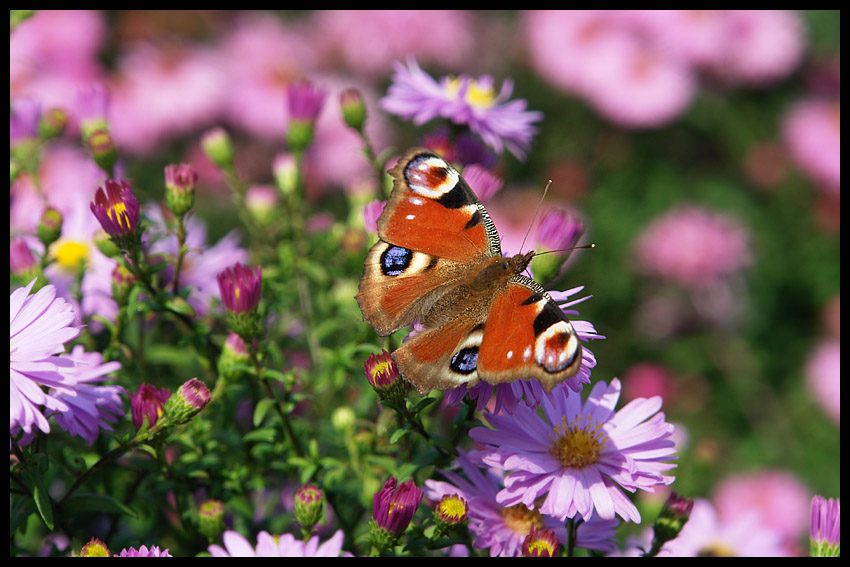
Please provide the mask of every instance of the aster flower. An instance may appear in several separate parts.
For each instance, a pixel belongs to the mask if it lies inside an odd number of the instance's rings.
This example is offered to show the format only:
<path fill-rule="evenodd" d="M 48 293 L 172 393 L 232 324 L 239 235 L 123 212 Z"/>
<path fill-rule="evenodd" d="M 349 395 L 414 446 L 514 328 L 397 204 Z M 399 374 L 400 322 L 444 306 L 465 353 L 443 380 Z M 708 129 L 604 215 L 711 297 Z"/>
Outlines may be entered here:
<path fill-rule="evenodd" d="M 423 491 L 416 487 L 412 478 L 399 485 L 396 477 L 391 477 L 380 490 L 373 495 L 373 505 L 372 520 L 380 528 L 391 534 L 401 534 L 406 530 L 422 500 Z"/>
<path fill-rule="evenodd" d="M 133 194 L 129 184 L 123 180 L 115 181 L 107 179 L 105 183 L 106 189 L 98 188 L 94 200 L 90 205 L 91 210 L 105 231 L 115 240 L 117 245 L 126 250 L 139 243 L 137 231 L 139 224 L 139 203 Z"/>
<path fill-rule="evenodd" d="M 234 313 L 246 313 L 255 309 L 260 301 L 261 293 L 261 265 L 254 270 L 237 262 L 234 267 L 229 267 L 217 275 L 222 300 L 228 311 Z"/>
<path fill-rule="evenodd" d="M 448 481 L 425 480 L 426 496 L 430 501 L 440 501 L 444 495 L 457 494 L 468 502 L 468 526 L 475 539 L 474 544 L 475 549 L 489 549 L 490 556 L 514 557 L 521 554 L 523 543 L 534 526 L 551 530 L 559 540 L 566 541 L 567 534 L 564 522 L 521 504 L 509 507 L 502 506 L 496 499 L 503 486 L 501 476 L 496 469 L 484 470 L 475 465 L 471 457 L 461 450 L 457 461 L 460 471 L 439 471 Z M 597 551 L 610 551 L 614 548 L 613 540 L 618 522 L 614 520 L 605 520 L 595 517 L 578 525 L 576 546 Z"/>
<path fill-rule="evenodd" d="M 445 118 L 458 125 L 466 125 L 497 153 L 502 153 L 506 149 L 520 159 L 524 159 L 536 129 L 533 124 L 542 119 L 542 112 L 526 110 L 527 104 L 523 99 L 509 100 L 513 90 L 513 81 L 505 79 L 498 94 L 494 92 L 493 78 L 486 75 L 475 79 L 467 75 L 456 77 L 444 77 L 438 82 L 420 68 L 414 59 L 409 59 L 406 66 L 397 62 L 394 66 L 395 71 L 387 95 L 380 102 L 381 107 L 388 112 L 412 120 L 417 125 L 421 125 L 435 118 Z"/>
<path fill-rule="evenodd" d="M 306 543 L 297 539 L 289 533 L 276 538 L 264 531 L 258 533 L 256 549 L 245 537 L 234 531 L 225 531 L 223 538 L 224 547 L 217 545 L 211 545 L 208 550 L 213 557 L 328 557 L 351 556 L 350 552 L 342 552 L 344 537 L 343 531 L 339 530 L 329 539 L 320 545 L 318 536 L 314 536 Z"/>
<path fill-rule="evenodd" d="M 137 392 L 131 397 L 132 418 L 136 429 L 140 429 L 147 418 L 148 427 L 154 426 L 163 413 L 164 406 L 171 394 L 169 389 L 165 388 L 159 389 L 149 384 L 141 384 Z"/>
<path fill-rule="evenodd" d="M 85 352 L 83 345 L 76 345 L 70 353 L 61 356 L 75 362 L 77 383 L 72 394 L 64 390 L 51 393 L 60 401 L 66 403 L 69 409 L 55 414 L 55 420 L 62 429 L 73 435 L 78 435 L 87 440 L 89 445 L 93 444 L 102 430 L 112 431 L 111 423 L 115 423 L 124 413 L 122 395 L 126 394 L 123 387 L 115 385 L 94 385 L 107 379 L 106 375 L 121 368 L 121 364 L 116 361 L 102 363 L 102 354 L 95 352 Z"/>
<path fill-rule="evenodd" d="M 326 96 L 325 92 L 306 81 L 300 81 L 290 84 L 287 90 L 287 102 L 290 120 L 288 128 L 287 139 L 293 151 L 297 153 L 302 152 L 309 144 L 313 138 L 315 122 L 324 104 Z"/>
<path fill-rule="evenodd" d="M 167 548 L 162 550 L 157 546 L 152 546 L 149 548 L 143 545 L 137 550 L 134 548 L 125 548 L 113 557 L 140 557 L 144 558 L 151 557 L 172 557 Z"/>
<path fill-rule="evenodd" d="M 522 557 L 552 557 L 557 556 L 559 541 L 554 535 L 553 531 L 545 529 L 540 529 L 536 526 L 532 526 L 529 534 L 522 544 Z"/>
<path fill-rule="evenodd" d="M 210 400 L 211 395 L 209 390 L 203 382 L 196 378 L 193 378 L 183 383 L 175 394 L 169 397 L 164 406 L 163 411 L 171 424 L 176 425 L 180 425 L 186 423 L 199 412 L 206 407 Z"/>
<path fill-rule="evenodd" d="M 33 295 L 29 294 L 37 280 L 33 280 L 28 286 L 16 290 L 10 294 L 10 433 L 25 432 L 24 443 L 29 441 L 35 428 L 49 434 L 50 427 L 41 406 L 48 412 L 63 412 L 71 409 L 59 394 L 73 396 L 78 381 L 75 360 L 57 355 L 64 352 L 64 344 L 78 336 L 80 329 L 71 325 L 75 317 L 73 309 L 65 300 L 56 297 L 56 288 L 49 284 Z M 43 391 L 45 386 L 51 389 L 47 392 Z"/>
<path fill-rule="evenodd" d="M 702 499 L 695 499 L 689 519 L 682 529 L 678 537 L 668 542 L 663 546 L 659 555 L 679 557 L 734 557 L 785 556 L 789 553 L 783 545 L 781 535 L 759 520 L 758 515 L 750 510 L 743 508 L 728 516 L 719 515 L 714 507 L 709 501 Z"/>
<path fill-rule="evenodd" d="M 840 556 L 840 499 L 826 499 L 821 496 L 817 495 L 812 498 L 810 516 L 810 539 L 811 557 L 835 557 Z"/>
<path fill-rule="evenodd" d="M 553 395 L 542 400 L 543 417 L 529 407 L 520 405 L 514 415 L 492 415 L 487 418 L 493 429 L 473 428 L 469 435 L 484 446 L 481 459 L 485 464 L 506 470 L 505 487 L 498 495 L 498 501 L 505 506 L 520 504 L 563 520 L 578 517 L 587 521 L 596 514 L 605 520 L 619 516 L 628 521 L 640 522 L 639 511 L 622 491 L 646 490 L 652 492 L 655 486 L 671 484 L 674 478 L 662 474 L 676 465 L 664 462 L 674 456 L 673 426 L 664 421 L 664 414 L 659 412 L 662 401 L 660 397 L 633 400 L 618 412 L 614 410 L 621 388 L 619 380 L 613 379 L 610 385 L 598 381 L 585 403 L 562 388 L 553 390 Z"/>
<path fill-rule="evenodd" d="M 636 256 L 642 271 L 662 277 L 692 289 L 700 287 L 723 276 L 733 274 L 752 263 L 748 231 L 733 218 L 694 206 L 683 206 L 671 210 L 651 222 L 638 239 L 636 246 Z"/>
<path fill-rule="evenodd" d="M 172 164 L 165 167 L 166 202 L 169 209 L 176 215 L 183 215 L 193 206 L 194 202 L 195 185 L 198 178 L 198 173 L 192 165 L 184 163 L 178 165 Z"/>

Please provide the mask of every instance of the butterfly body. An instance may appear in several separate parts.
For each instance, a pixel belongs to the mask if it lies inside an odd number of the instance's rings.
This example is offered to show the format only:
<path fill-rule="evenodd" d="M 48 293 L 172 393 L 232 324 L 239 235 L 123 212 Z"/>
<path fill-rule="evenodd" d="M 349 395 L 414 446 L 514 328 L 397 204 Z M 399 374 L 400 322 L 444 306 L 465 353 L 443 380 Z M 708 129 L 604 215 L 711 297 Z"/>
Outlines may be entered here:
<path fill-rule="evenodd" d="M 423 149 L 410 149 L 390 172 L 394 179 L 394 189 L 378 223 L 379 241 L 368 251 L 357 298 L 365 319 L 384 337 L 418 320 L 422 329 L 392 353 L 402 374 L 411 381 L 422 395 L 432 388 L 446 389 L 466 384 L 471 386 L 482 380 L 494 384 L 520 379 L 537 378 L 548 389 L 577 373 L 582 357 L 577 335 L 568 319 L 540 285 L 522 274 L 533 258 L 534 251 L 503 258 L 498 233 L 488 213 L 458 172 L 437 154 Z"/>

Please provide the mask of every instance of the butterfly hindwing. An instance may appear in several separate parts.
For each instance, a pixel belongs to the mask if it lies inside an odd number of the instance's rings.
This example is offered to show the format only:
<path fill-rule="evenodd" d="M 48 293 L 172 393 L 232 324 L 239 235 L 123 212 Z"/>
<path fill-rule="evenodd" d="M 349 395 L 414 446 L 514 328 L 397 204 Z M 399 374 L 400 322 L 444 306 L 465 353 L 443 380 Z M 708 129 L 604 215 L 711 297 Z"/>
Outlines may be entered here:
<path fill-rule="evenodd" d="M 576 374 L 581 364 L 582 352 L 577 333 L 568 318 L 539 284 L 522 275 L 516 275 L 507 287 L 495 296 L 490 307 L 478 356 L 478 372 L 482 380 L 492 383 L 534 378 L 538 380 L 549 390 L 556 384 Z"/>

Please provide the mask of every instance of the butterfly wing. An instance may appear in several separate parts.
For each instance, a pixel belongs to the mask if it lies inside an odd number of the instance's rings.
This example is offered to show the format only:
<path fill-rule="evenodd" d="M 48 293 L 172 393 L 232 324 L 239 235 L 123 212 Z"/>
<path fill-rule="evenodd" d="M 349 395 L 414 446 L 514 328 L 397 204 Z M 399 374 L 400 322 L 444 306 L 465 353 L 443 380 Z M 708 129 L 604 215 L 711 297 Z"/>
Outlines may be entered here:
<path fill-rule="evenodd" d="M 537 378 L 549 391 L 557 384 L 575 375 L 581 366 L 582 351 L 576 331 L 564 313 L 539 284 L 524 275 L 516 275 L 493 299 L 479 345 L 477 360 L 477 370 L 479 378 L 493 384 L 521 379 Z"/>
<path fill-rule="evenodd" d="M 413 149 L 408 151 L 390 171 L 394 179 L 394 189 L 377 223 L 380 241 L 371 248 L 364 263 L 364 272 L 357 296 L 365 320 L 372 324 L 381 335 L 387 335 L 411 323 L 425 312 L 443 292 L 468 274 L 476 259 L 501 254 L 497 231 L 487 212 L 458 172 L 442 158 L 427 149 Z"/>
<path fill-rule="evenodd" d="M 425 149 L 413 149 L 408 151 L 390 171 L 394 179 L 394 188 L 387 204 L 377 223 L 379 239 L 391 244 L 433 256 L 461 262 L 467 262 L 482 255 L 501 256 L 498 233 L 486 210 L 457 171 L 441 157 Z"/>

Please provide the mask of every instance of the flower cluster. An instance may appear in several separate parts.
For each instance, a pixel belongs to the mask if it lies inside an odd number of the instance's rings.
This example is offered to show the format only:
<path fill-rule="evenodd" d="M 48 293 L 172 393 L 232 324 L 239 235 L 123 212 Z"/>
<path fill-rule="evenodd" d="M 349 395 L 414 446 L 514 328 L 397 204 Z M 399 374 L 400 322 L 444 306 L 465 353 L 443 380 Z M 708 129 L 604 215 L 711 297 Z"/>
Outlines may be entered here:
<path fill-rule="evenodd" d="M 156 557 L 521 556 L 784 556 L 840 556 L 840 498 L 840 435 L 840 19 L 837 12 L 769 10 L 369 11 L 197 12 L 11 10 L 10 15 L 10 556 Z M 464 177 L 434 166 L 425 176 L 395 163 L 423 148 L 438 154 Z M 469 269 L 493 254 L 526 259 L 522 273 L 503 283 L 498 262 L 474 275 Z M 558 358 L 573 372 L 556 385 L 542 376 Z M 533 290 L 511 308 L 529 317 L 504 317 L 518 285 Z M 421 230 L 438 212 L 446 232 Z M 410 383 L 458 386 L 416 393 Z M 470 251 L 443 254 L 442 238 Z M 379 335 L 404 320 L 413 330 Z M 495 340 L 511 348 L 494 358 Z M 421 191 L 424 177 L 440 190 Z"/>

